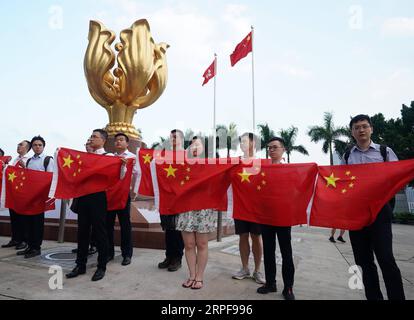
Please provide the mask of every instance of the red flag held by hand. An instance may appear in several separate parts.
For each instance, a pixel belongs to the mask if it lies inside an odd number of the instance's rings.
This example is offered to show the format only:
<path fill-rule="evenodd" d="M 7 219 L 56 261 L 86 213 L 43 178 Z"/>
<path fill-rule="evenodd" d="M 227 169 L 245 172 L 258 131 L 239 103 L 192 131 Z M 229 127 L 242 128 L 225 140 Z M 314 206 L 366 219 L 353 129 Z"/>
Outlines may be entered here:
<path fill-rule="evenodd" d="M 127 172 L 124 179 L 119 180 L 116 184 L 112 186 L 106 191 L 107 199 L 107 211 L 121 210 L 125 208 L 127 203 L 128 197 L 130 193 L 131 182 L 132 178 L 132 171 L 134 163 L 133 159 L 128 159 L 127 166 Z"/>
<path fill-rule="evenodd" d="M 236 47 L 234 51 L 230 56 L 231 64 L 232 67 L 240 60 L 248 55 L 248 53 L 252 52 L 252 32 L 250 32 Z"/>

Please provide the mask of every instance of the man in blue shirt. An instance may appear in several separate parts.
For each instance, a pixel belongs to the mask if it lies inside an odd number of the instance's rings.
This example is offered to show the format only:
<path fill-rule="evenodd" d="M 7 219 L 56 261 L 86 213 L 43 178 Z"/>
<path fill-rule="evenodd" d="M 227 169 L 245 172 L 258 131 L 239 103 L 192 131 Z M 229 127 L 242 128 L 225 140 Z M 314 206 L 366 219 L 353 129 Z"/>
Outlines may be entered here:
<path fill-rule="evenodd" d="M 362 268 L 362 274 L 366 297 L 369 300 L 383 300 L 383 296 L 380 289 L 378 272 L 374 260 L 375 255 L 382 272 L 389 300 L 405 300 L 404 292 L 401 274 L 393 256 L 392 241 L 392 208 L 388 202 L 380 211 L 374 223 L 358 231 L 349 231 L 350 239 L 356 264 Z M 394 152 L 390 148 L 376 144 L 371 139 L 373 129 L 370 117 L 366 115 L 358 115 L 351 119 L 350 125 L 352 135 L 357 144 L 345 154 L 343 158 L 342 164 L 356 164 L 389 161 L 399 161 Z"/>

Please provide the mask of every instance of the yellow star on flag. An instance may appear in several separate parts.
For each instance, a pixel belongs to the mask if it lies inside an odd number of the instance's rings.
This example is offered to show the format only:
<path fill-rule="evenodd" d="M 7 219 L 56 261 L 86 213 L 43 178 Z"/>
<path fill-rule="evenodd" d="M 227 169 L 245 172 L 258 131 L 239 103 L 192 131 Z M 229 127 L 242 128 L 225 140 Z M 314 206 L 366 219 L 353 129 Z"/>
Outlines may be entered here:
<path fill-rule="evenodd" d="M 67 158 L 63 157 L 64 162 L 63 167 L 63 168 L 68 167 L 69 169 L 71 168 L 71 164 L 75 161 L 71 159 L 71 155 L 67 155 L 69 156 Z"/>
<path fill-rule="evenodd" d="M 175 171 L 179 170 L 177 169 L 172 167 L 171 163 L 169 166 L 169 168 L 164 168 L 164 169 L 167 173 L 167 178 L 171 176 L 175 177 Z"/>
<path fill-rule="evenodd" d="M 345 194 L 347 191 L 348 190 L 344 189 L 342 190 L 342 194 Z"/>
<path fill-rule="evenodd" d="M 331 184 L 335 189 L 336 187 L 336 181 L 340 180 L 340 179 L 335 177 L 333 172 L 329 177 L 324 177 L 324 178 L 327 182 L 326 188 L 327 186 L 328 188 Z"/>
<path fill-rule="evenodd" d="M 354 187 L 354 183 L 350 183 L 349 186 L 349 188 L 353 188 Z"/>
<path fill-rule="evenodd" d="M 144 160 L 144 164 L 148 163 L 149 165 L 150 163 L 152 158 L 150 154 L 147 154 L 142 157 Z"/>
<path fill-rule="evenodd" d="M 345 176 L 350 176 L 351 172 L 349 171 L 348 170 L 345 174 L 347 175 Z"/>
<path fill-rule="evenodd" d="M 15 174 L 15 172 L 11 172 L 13 173 L 9 174 L 8 180 L 12 182 L 12 184 L 17 177 Z"/>
<path fill-rule="evenodd" d="M 238 174 L 241 178 L 241 182 L 242 182 L 246 181 L 250 183 L 249 177 L 251 177 L 249 176 L 253 174 L 246 172 L 246 171 L 244 168 L 242 173 L 238 173 Z"/>

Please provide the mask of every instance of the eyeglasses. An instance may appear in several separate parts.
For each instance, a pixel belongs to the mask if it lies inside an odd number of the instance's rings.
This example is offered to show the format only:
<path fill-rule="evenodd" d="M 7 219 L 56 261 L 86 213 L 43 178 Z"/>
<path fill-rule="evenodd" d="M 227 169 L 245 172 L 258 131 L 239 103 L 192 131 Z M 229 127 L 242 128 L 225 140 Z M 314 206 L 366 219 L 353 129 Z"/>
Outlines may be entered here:
<path fill-rule="evenodd" d="M 367 124 L 363 124 L 365 125 L 358 125 L 353 127 L 354 132 L 355 131 L 359 131 L 361 129 L 366 130 L 370 128 L 371 126 Z"/>
<path fill-rule="evenodd" d="M 281 149 L 283 149 L 283 147 L 273 146 L 268 146 L 267 148 L 269 151 L 276 150 L 280 148 Z"/>

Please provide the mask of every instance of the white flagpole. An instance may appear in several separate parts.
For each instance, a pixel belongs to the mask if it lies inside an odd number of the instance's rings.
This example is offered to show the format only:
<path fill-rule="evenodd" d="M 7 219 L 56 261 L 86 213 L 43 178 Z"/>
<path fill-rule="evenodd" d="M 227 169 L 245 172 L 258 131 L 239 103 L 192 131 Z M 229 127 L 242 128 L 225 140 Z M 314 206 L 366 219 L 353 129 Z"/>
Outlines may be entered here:
<path fill-rule="evenodd" d="M 215 55 L 214 66 L 214 101 L 213 120 L 213 158 L 217 157 L 216 156 L 216 132 L 216 87 L 217 69 L 217 55 L 215 52 L 214 57 Z"/>
<path fill-rule="evenodd" d="M 254 73 L 254 28 L 255 27 L 251 26 L 251 32 L 252 50 L 252 98 L 253 116 L 253 131 L 251 132 L 255 133 L 256 132 L 256 128 L 255 109 L 255 92 Z"/>

